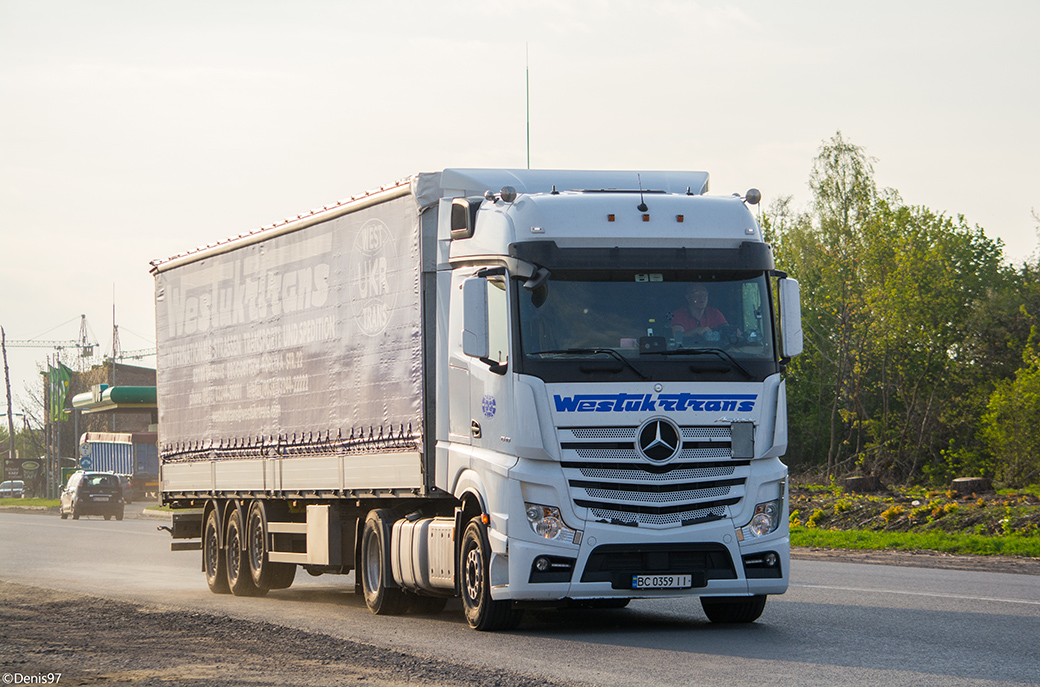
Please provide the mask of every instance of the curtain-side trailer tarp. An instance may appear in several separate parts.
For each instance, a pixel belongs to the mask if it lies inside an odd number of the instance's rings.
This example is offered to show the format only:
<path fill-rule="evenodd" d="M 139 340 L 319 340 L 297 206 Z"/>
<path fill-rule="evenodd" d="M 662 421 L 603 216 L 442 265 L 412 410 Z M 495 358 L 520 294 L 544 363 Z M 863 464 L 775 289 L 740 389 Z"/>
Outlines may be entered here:
<path fill-rule="evenodd" d="M 335 484 L 325 474 L 301 480 L 295 488 L 353 488 L 353 482 L 399 481 L 384 487 L 422 486 L 418 452 L 421 446 L 423 373 L 420 286 L 420 216 L 414 195 L 399 193 L 391 199 L 266 238 L 262 234 L 241 245 L 156 267 L 160 449 L 165 463 L 258 459 L 320 457 L 332 461 L 311 471 L 344 473 Z M 407 466 L 390 471 L 385 477 L 364 476 L 364 455 L 388 451 L 412 453 Z M 269 489 L 277 476 L 268 465 L 264 475 L 249 478 Z M 211 481 L 203 471 L 195 471 L 201 481 Z"/>

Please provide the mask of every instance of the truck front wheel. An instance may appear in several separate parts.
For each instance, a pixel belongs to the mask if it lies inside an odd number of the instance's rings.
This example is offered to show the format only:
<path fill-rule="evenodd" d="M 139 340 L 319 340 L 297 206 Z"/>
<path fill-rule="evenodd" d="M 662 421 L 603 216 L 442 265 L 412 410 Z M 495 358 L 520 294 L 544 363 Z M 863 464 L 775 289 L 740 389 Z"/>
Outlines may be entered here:
<path fill-rule="evenodd" d="M 702 608 L 711 622 L 716 623 L 752 623 L 760 617 L 764 609 L 767 597 L 763 594 L 749 597 L 701 597 Z"/>
<path fill-rule="evenodd" d="M 507 600 L 498 601 L 491 599 L 490 568 L 490 548 L 486 525 L 478 518 L 474 518 L 467 526 L 464 532 L 460 553 L 459 570 L 460 569 L 462 601 L 467 621 L 472 628 L 481 631 L 492 631 L 515 628 L 520 623 L 522 611 L 514 608 L 512 602 Z"/>
<path fill-rule="evenodd" d="M 389 535 L 390 521 L 388 514 L 383 508 L 368 512 L 365 522 L 362 536 L 361 567 L 362 583 L 366 604 L 371 612 L 377 615 L 395 615 L 404 613 L 408 606 L 408 599 L 401 588 L 389 586 L 391 572 L 389 551 L 390 539 Z"/>

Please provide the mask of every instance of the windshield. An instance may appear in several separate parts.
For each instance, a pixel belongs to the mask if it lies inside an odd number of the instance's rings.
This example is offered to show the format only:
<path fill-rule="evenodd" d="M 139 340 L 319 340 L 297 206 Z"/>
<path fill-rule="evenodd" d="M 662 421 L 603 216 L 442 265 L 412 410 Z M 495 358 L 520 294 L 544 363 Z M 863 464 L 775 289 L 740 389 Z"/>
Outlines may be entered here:
<path fill-rule="evenodd" d="M 660 372 L 645 371 L 661 360 L 715 369 L 735 368 L 745 377 L 751 377 L 748 367 L 762 369 L 761 363 L 768 363 L 772 372 L 775 359 L 767 278 L 764 273 L 657 273 L 622 271 L 600 272 L 554 272 L 549 280 L 533 292 L 519 288 L 520 338 L 524 361 L 538 367 L 539 361 L 581 358 L 608 361 L 623 358 L 634 365 L 637 373 L 660 378 Z M 623 366 L 620 361 L 608 365 Z"/>

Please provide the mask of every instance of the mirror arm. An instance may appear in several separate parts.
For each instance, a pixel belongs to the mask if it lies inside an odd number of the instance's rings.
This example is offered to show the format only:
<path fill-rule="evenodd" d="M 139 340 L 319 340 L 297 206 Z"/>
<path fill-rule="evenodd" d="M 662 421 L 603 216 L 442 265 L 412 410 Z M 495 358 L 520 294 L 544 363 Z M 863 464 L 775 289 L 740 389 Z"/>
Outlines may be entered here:
<path fill-rule="evenodd" d="M 482 363 L 486 364 L 491 372 L 500 375 L 505 375 L 508 369 L 508 362 L 500 363 L 489 358 L 482 357 L 477 359 Z"/>

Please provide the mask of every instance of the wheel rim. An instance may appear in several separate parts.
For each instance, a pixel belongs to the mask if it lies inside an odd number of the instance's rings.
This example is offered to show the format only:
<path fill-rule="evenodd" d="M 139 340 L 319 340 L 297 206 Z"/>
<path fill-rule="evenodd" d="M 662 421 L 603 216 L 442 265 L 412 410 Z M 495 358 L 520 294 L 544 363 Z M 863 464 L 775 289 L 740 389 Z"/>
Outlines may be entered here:
<path fill-rule="evenodd" d="M 228 557 L 228 576 L 230 580 L 238 579 L 239 575 L 239 556 L 241 547 L 237 526 L 229 528 L 227 545 Z"/>
<path fill-rule="evenodd" d="M 374 593 L 380 588 L 381 578 L 381 568 L 378 541 L 374 532 L 367 530 L 365 534 L 363 545 L 364 547 L 364 576 L 363 583 L 366 590 L 370 593 Z"/>
<path fill-rule="evenodd" d="M 207 573 L 211 578 L 216 576 L 216 572 L 218 567 L 218 546 L 216 529 L 211 525 L 207 527 L 206 538 L 206 559 Z"/>
<path fill-rule="evenodd" d="M 466 555 L 464 567 L 464 583 L 467 599 L 471 604 L 475 606 L 479 604 L 482 595 L 483 565 L 482 555 L 479 547 L 471 543 Z"/>
<path fill-rule="evenodd" d="M 249 536 L 249 551 L 250 563 L 253 569 L 259 572 L 263 564 L 264 550 L 264 529 L 258 513 L 254 512 L 250 519 Z"/>

